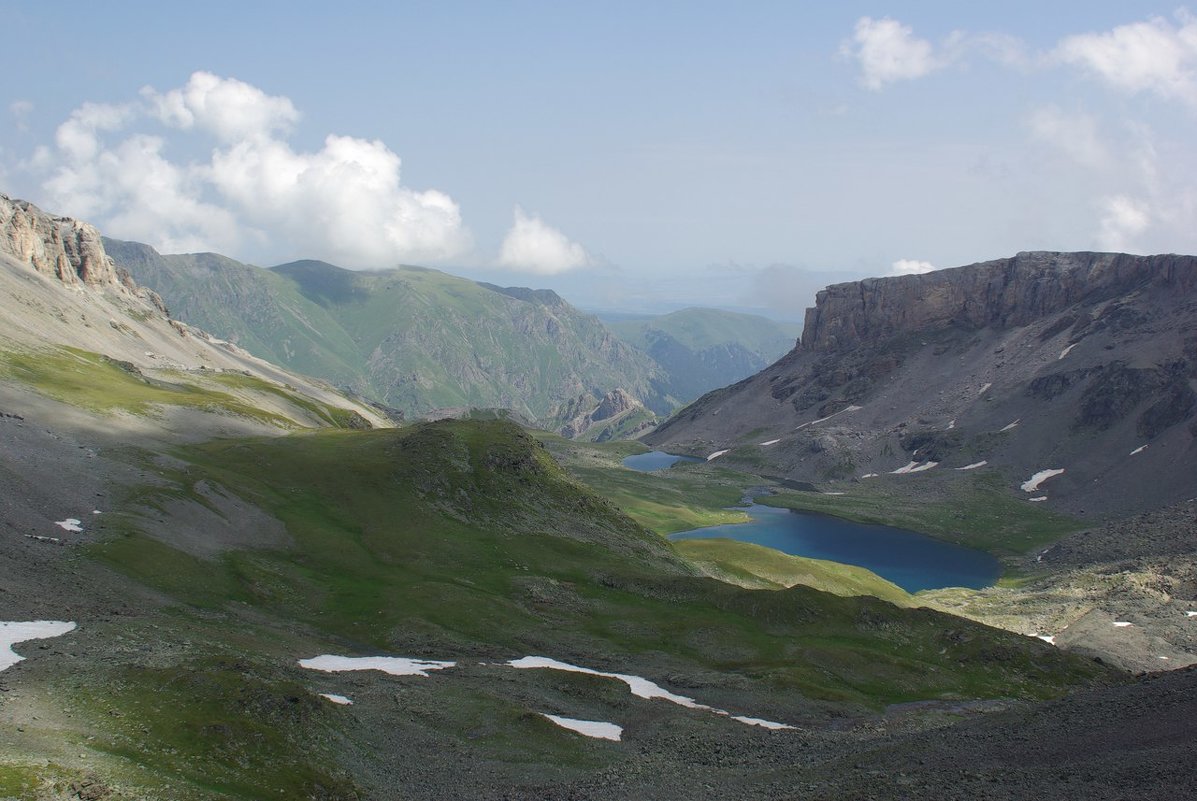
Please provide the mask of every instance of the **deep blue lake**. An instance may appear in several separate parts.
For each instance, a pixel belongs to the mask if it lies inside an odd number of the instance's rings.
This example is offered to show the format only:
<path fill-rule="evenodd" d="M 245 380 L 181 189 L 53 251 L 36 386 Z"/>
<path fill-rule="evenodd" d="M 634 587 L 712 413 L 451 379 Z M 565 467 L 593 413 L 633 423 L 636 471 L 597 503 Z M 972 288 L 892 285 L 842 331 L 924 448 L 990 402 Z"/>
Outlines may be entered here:
<path fill-rule="evenodd" d="M 623 466 L 642 472 L 651 472 L 667 468 L 680 461 L 685 462 L 697 462 L 702 460 L 693 457 L 674 455 L 659 451 L 653 451 L 626 457 L 622 462 Z"/>
<path fill-rule="evenodd" d="M 725 538 L 759 544 L 794 555 L 827 560 L 864 567 L 910 592 L 943 587 L 962 587 L 979 588 L 992 585 L 1000 574 L 1000 563 L 988 553 L 941 541 L 912 531 L 892 527 L 857 523 L 833 517 L 754 504 L 744 508 L 752 519 L 749 523 L 721 525 L 673 534 L 670 539 Z"/>

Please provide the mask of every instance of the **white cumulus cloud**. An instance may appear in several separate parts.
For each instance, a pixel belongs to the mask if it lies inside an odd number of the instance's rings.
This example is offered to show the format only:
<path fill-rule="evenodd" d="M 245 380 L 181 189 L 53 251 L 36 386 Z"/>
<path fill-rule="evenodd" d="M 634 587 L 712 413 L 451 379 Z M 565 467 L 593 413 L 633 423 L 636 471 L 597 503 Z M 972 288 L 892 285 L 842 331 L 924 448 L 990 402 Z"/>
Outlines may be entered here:
<path fill-rule="evenodd" d="M 891 264 L 891 274 L 896 275 L 904 275 L 928 273 L 937 269 L 933 264 L 927 261 L 908 259 L 899 259 Z"/>
<path fill-rule="evenodd" d="M 1089 33 L 1067 37 L 1059 43 L 1054 54 L 1059 61 L 1081 67 L 1117 89 L 1131 93 L 1150 92 L 1166 99 L 1178 100 L 1197 106 L 1197 18 L 1186 12 L 1177 12 L 1177 25 L 1161 17 L 1117 27 L 1105 33 Z"/>
<path fill-rule="evenodd" d="M 544 222 L 538 215 L 525 213 L 523 209 L 517 206 L 514 213 L 514 223 L 502 243 L 498 262 L 500 266 L 520 271 L 544 275 L 551 275 L 590 265 L 593 261 L 582 246 L 570 240 L 562 233 Z"/>
<path fill-rule="evenodd" d="M 401 183 L 401 158 L 380 141 L 329 134 L 317 151 L 297 151 L 286 138 L 300 117 L 289 98 L 272 96 L 245 82 L 197 71 L 184 86 L 163 92 L 143 88 L 139 101 L 121 105 L 86 103 L 58 127 L 54 147 L 39 148 L 28 166 L 45 174 L 42 185 L 54 210 L 88 219 L 113 236 L 144 241 L 168 251 L 209 249 L 237 253 L 248 244 L 263 252 L 324 259 L 355 268 L 380 268 L 406 261 L 442 262 L 459 256 L 471 248 L 471 237 L 452 198 L 441 191 L 411 189 Z M 171 143 L 182 136 L 198 136 L 215 140 L 206 160 L 186 161 L 170 158 Z"/>
<path fill-rule="evenodd" d="M 890 18 L 877 20 L 863 16 L 857 22 L 852 40 L 844 44 L 842 52 L 858 61 L 862 70 L 861 82 L 868 89 L 879 91 L 888 83 L 919 78 L 946 65 L 946 61 L 936 55 L 931 42 L 916 37 L 910 27 Z"/>

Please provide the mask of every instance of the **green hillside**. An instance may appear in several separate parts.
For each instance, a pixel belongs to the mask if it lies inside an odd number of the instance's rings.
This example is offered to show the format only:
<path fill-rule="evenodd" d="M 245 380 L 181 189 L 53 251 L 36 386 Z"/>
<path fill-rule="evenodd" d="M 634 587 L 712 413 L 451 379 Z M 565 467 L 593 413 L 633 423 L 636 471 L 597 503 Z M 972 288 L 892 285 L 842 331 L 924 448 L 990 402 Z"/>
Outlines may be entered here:
<path fill-rule="evenodd" d="M 653 359 L 666 372 L 669 391 L 684 402 L 688 402 L 713 389 L 728 385 L 759 371 L 793 348 L 802 328 L 799 324 L 779 322 L 755 315 L 700 308 L 688 308 L 664 315 L 639 318 L 605 319 L 606 324 L 623 339 Z"/>
<path fill-rule="evenodd" d="M 552 424 L 559 407 L 584 395 L 597 400 L 620 387 L 658 414 L 670 412 L 677 402 L 663 390 L 659 368 L 648 358 L 620 341 L 595 317 L 581 313 L 550 291 L 498 288 L 418 267 L 404 267 L 382 272 L 353 272 L 322 262 L 300 261 L 265 270 L 212 254 L 165 256 L 141 244 L 104 240 L 107 251 L 141 283 L 160 293 L 177 317 L 227 339 L 264 358 L 327 379 L 416 416 L 438 409 L 505 408 L 541 424 Z"/>

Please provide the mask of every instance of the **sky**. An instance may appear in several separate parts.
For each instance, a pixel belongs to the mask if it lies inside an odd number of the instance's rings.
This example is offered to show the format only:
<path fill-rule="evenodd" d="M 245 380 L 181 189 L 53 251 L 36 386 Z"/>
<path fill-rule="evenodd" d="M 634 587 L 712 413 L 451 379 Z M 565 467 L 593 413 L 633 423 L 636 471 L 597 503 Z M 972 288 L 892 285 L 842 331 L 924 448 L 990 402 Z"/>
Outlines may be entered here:
<path fill-rule="evenodd" d="M 248 2 L 181 5 L 153 2 L 0 3 L 5 28 L 6 79 L 0 87 L 0 192 L 94 223 L 108 236 L 146 242 L 165 252 L 213 251 L 262 266 L 315 257 L 355 270 L 415 263 L 494 283 L 553 288 L 579 306 L 605 310 L 660 311 L 692 304 L 747 309 L 798 320 L 820 286 L 840 281 L 963 265 L 1035 249 L 1196 253 L 1197 245 L 1197 7 L 1151 2 L 736 2 Z"/>

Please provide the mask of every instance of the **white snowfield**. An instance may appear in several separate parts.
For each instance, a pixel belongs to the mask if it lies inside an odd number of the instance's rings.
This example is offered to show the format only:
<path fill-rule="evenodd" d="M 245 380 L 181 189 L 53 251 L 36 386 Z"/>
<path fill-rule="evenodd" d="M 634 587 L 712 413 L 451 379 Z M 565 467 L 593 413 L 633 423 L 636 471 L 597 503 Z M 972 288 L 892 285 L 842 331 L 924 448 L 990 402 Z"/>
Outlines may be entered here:
<path fill-rule="evenodd" d="M 61 521 L 55 521 L 54 524 L 67 531 L 74 532 L 82 532 L 81 521 L 75 518 L 67 518 Z"/>
<path fill-rule="evenodd" d="M 706 461 L 710 461 L 715 459 L 721 456 L 726 454 L 731 449 L 724 449 L 713 452 L 706 457 Z"/>
<path fill-rule="evenodd" d="M 759 447 L 765 447 L 773 445 L 778 443 L 781 439 L 773 439 L 763 442 L 759 443 Z"/>
<path fill-rule="evenodd" d="M 1061 468 L 1057 469 L 1047 469 L 1037 472 L 1029 479 L 1020 486 L 1022 490 L 1029 493 L 1037 491 L 1042 483 L 1051 478 L 1064 473 L 1066 469 Z"/>
<path fill-rule="evenodd" d="M 326 672 L 336 672 L 376 670 L 395 676 L 429 676 L 428 671 L 448 669 L 455 666 L 457 662 L 449 661 L 421 660 L 402 657 L 349 657 L 325 654 L 312 658 L 299 660 L 299 666 L 306 668 Z"/>
<path fill-rule="evenodd" d="M 15 652 L 11 646 L 19 643 L 37 639 L 46 639 L 61 636 L 77 628 L 76 622 L 56 621 L 0 622 L 0 672 L 25 659 Z"/>
<path fill-rule="evenodd" d="M 693 699 L 673 693 L 646 679 L 633 675 L 604 672 L 578 666 L 545 657 L 530 656 L 508 662 L 509 666 L 520 669 L 550 669 L 569 672 L 574 672 L 619 680 L 625 683 L 633 695 L 646 699 L 663 699 L 687 708 L 708 711 L 719 715 L 726 716 L 748 725 L 757 725 L 775 729 L 794 729 L 789 725 L 756 719 L 731 716 L 727 711 L 714 708 L 697 702 Z"/>
<path fill-rule="evenodd" d="M 548 719 L 557 725 L 591 738 L 621 741 L 622 727 L 608 722 L 580 720 L 542 713 L 544 717 Z"/>
<path fill-rule="evenodd" d="M 352 705 L 354 701 L 343 695 L 328 693 L 321 693 L 320 697 L 324 698 L 335 704 L 342 705 Z"/>
<path fill-rule="evenodd" d="M 921 463 L 915 461 L 911 461 L 906 465 L 891 472 L 891 474 L 899 475 L 915 473 L 925 471 L 937 466 L 939 462 L 932 461 Z"/>
<path fill-rule="evenodd" d="M 977 469 L 987 464 L 987 460 L 982 460 L 982 461 L 970 464 L 960 468 L 956 468 L 956 470 L 963 471 Z"/>

